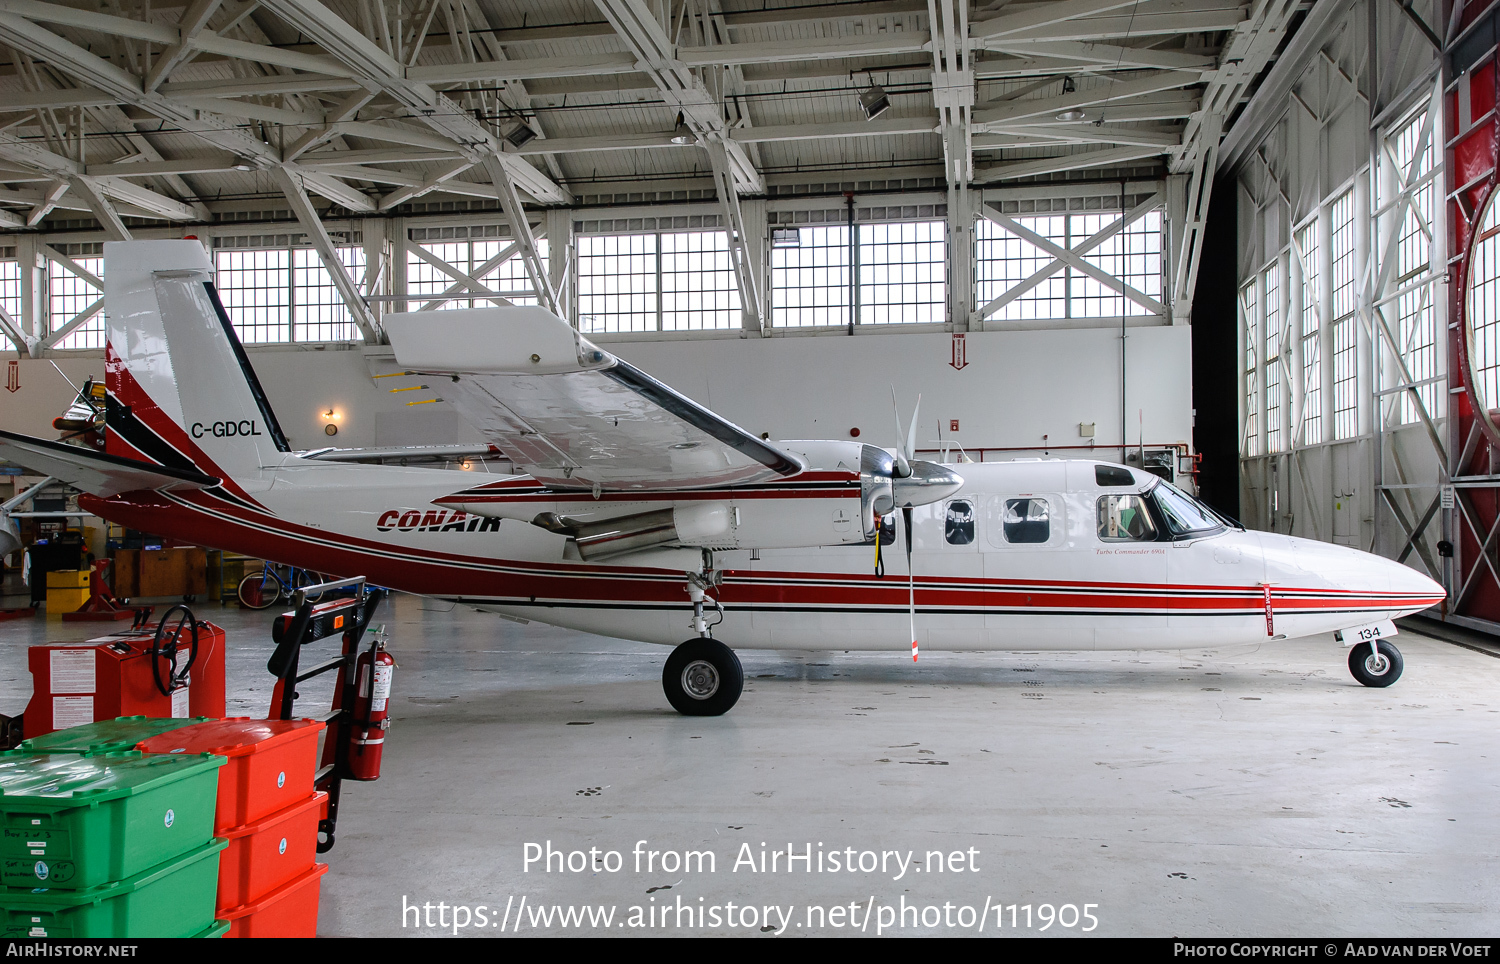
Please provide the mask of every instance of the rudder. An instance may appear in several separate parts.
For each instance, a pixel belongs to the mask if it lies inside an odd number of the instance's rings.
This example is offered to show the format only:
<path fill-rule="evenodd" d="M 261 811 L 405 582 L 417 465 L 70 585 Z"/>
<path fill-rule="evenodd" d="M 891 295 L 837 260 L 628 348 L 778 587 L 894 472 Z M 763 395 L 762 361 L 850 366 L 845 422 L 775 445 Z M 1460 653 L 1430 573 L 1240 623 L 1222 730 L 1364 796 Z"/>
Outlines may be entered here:
<path fill-rule="evenodd" d="M 195 240 L 110 242 L 104 245 L 108 331 L 106 381 L 108 392 L 107 453 L 245 481 L 260 477 L 263 467 L 276 465 L 290 448 L 214 289 L 212 267 L 203 246 Z"/>

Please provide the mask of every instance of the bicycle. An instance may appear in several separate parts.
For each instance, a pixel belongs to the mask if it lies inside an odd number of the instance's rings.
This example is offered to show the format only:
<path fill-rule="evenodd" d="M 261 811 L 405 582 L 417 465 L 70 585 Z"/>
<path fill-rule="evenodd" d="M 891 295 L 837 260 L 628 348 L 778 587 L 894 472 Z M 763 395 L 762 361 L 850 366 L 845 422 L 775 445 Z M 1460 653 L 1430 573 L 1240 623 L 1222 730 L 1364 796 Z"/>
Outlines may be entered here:
<path fill-rule="evenodd" d="M 237 595 L 243 607 L 260 610 L 271 607 L 282 599 L 291 597 L 297 590 L 321 584 L 326 578 L 318 572 L 275 564 L 267 560 L 261 572 L 247 573 L 238 584 Z M 321 597 L 321 592 L 307 595 L 308 600 L 315 601 Z"/>

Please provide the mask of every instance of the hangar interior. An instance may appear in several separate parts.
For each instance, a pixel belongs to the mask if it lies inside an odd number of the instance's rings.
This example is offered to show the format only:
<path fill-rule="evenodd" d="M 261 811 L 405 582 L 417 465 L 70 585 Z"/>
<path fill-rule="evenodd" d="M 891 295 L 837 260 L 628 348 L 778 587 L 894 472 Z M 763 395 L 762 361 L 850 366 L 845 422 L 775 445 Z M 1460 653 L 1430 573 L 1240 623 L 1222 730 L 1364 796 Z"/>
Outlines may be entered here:
<path fill-rule="evenodd" d="M 319 935 L 410 936 L 481 931 L 407 920 L 407 903 L 650 906 L 731 899 L 759 907 L 757 919 L 670 933 L 839 934 L 811 905 L 1096 905 L 1100 934 L 1470 934 L 1495 925 L 1497 834 L 1481 803 L 1498 782 L 1488 745 L 1500 606 L 1495 256 L 1496 4 L 1455 0 L 327 0 L 0 0 L 0 345 L 8 374 L 0 430 L 48 439 L 85 382 L 106 378 L 105 243 L 192 238 L 203 245 L 223 307 L 293 451 L 502 477 L 514 469 L 430 378 L 405 372 L 385 327 L 389 316 L 493 306 L 545 307 L 590 341 L 763 440 L 834 439 L 897 447 L 920 394 L 911 455 L 951 464 L 1094 458 L 1162 476 L 1246 527 L 1379 553 L 1439 582 L 1448 600 L 1401 627 L 1407 674 L 1391 691 L 1353 684 L 1333 634 L 1225 646 L 1209 632 L 1181 651 L 896 653 L 744 652 L 745 698 L 727 717 L 678 717 L 656 686 L 665 649 L 399 594 L 379 611 L 398 662 L 383 779 L 350 787 L 316 914 Z M 226 632 L 226 712 L 269 716 L 271 615 L 237 605 L 233 584 L 262 561 L 209 551 L 140 599 L 189 604 Z M 979 850 L 985 859 L 955 877 L 759 876 L 728 872 L 740 845 Z M 71 564 L 175 546 L 89 515 L 55 482 L 13 513 L 26 546 L 71 544 Z M 522 863 L 524 843 L 624 851 L 647 839 L 669 851 L 718 848 L 714 873 L 540 873 Z M 59 620 L 51 607 L 0 625 L 2 712 L 32 696 L 27 647 L 95 639 L 101 627 Z M 0 613 L 40 595 L 21 549 L 6 557 Z M 47 480 L 24 466 L 0 464 L 0 503 Z M 602 930 L 531 918 L 537 934 Z M 308 684 L 308 706 L 327 710 L 332 687 Z M 956 932 L 917 915 L 905 935 Z M 803 915 L 784 927 L 768 914 L 778 901 Z"/>

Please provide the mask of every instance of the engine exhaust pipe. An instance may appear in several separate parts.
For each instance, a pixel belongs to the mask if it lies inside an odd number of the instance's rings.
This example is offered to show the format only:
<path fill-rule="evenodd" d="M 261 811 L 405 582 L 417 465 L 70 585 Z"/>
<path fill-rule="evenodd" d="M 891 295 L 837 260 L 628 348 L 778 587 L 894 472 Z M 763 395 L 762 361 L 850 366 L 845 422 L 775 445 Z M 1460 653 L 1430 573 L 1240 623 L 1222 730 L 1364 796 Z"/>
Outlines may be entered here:
<path fill-rule="evenodd" d="M 581 559 L 592 562 L 611 558 L 646 549 L 676 543 L 700 543 L 729 532 L 732 509 L 725 503 L 709 503 L 656 510 L 597 522 L 577 523 L 554 516 L 545 519 L 538 517 L 534 524 L 573 536 Z"/>

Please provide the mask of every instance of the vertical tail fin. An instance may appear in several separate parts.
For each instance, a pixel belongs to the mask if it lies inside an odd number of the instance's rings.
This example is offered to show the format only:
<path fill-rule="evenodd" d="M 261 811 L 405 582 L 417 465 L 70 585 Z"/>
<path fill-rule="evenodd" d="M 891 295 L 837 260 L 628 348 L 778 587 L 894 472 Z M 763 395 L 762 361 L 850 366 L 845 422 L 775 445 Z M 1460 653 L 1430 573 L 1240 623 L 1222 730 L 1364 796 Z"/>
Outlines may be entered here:
<path fill-rule="evenodd" d="M 210 260 L 197 240 L 112 242 L 104 244 L 107 317 L 107 452 L 153 463 L 193 469 L 229 480 L 259 477 L 262 467 L 276 464 L 290 447 L 214 289 Z"/>

